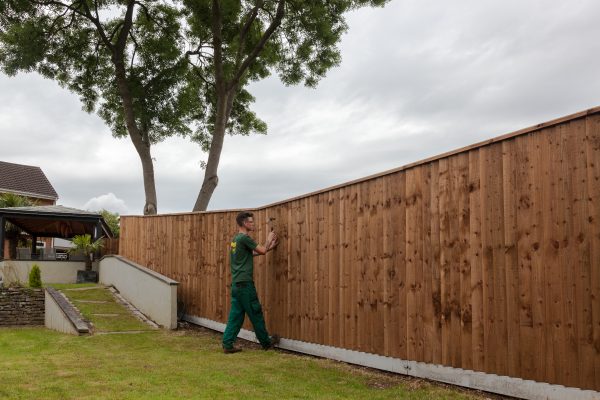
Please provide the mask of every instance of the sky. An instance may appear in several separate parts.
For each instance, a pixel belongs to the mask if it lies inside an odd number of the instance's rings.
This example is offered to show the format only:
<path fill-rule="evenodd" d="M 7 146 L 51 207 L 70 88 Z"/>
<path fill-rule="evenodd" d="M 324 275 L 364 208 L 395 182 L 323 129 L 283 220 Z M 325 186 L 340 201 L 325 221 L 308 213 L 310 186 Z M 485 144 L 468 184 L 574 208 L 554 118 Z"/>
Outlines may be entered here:
<path fill-rule="evenodd" d="M 384 171 L 520 129 L 600 105 L 600 3 L 596 0 L 530 0 L 526 1 L 456 0 L 449 2 L 429 0 L 393 0 L 383 8 L 363 8 L 347 15 L 349 29 L 341 42 L 342 60 L 314 90 L 301 86 L 285 87 L 276 76 L 252 84 L 248 89 L 257 98 L 252 108 L 269 126 L 268 135 L 226 137 L 219 169 L 219 183 L 208 210 L 258 207 Z M 58 204 L 89 210 L 108 209 L 123 215 L 142 214 L 144 195 L 140 161 L 129 139 L 115 139 L 99 117 L 84 112 L 76 95 L 33 73 L 9 77 L 0 73 L 0 160 L 41 167 L 60 196 Z M 193 208 L 203 177 L 201 162 L 207 158 L 197 145 L 177 136 L 153 147 L 159 213 L 188 212 Z"/>

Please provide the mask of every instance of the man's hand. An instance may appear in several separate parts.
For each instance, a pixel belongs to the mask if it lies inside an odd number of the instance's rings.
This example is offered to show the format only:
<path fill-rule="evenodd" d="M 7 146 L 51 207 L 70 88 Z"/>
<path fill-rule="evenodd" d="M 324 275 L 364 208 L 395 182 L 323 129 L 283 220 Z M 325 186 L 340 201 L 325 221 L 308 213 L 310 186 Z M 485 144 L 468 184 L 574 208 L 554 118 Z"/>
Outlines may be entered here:
<path fill-rule="evenodd" d="M 278 238 L 275 232 L 270 232 L 267 238 L 266 244 L 264 246 L 260 245 L 257 246 L 254 251 L 254 255 L 263 255 L 274 248 L 278 245 Z"/>
<path fill-rule="evenodd" d="M 274 248 L 278 245 L 279 241 L 278 242 L 278 237 L 275 232 L 274 233 L 273 231 L 269 233 L 267 240 L 267 247 L 266 245 L 267 250 L 270 250 Z"/>

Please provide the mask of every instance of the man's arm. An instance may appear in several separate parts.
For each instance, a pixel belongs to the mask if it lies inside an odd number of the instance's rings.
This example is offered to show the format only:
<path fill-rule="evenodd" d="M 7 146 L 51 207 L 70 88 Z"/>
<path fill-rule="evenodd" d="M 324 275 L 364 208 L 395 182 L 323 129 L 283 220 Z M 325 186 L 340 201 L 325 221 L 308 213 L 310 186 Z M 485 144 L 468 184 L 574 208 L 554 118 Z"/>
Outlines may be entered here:
<path fill-rule="evenodd" d="M 257 246 L 253 251 L 253 255 L 256 256 L 260 255 L 264 255 L 269 251 L 276 247 L 278 243 L 277 235 L 273 232 L 270 232 L 268 236 L 267 241 L 264 246 L 262 245 L 257 245 Z"/>

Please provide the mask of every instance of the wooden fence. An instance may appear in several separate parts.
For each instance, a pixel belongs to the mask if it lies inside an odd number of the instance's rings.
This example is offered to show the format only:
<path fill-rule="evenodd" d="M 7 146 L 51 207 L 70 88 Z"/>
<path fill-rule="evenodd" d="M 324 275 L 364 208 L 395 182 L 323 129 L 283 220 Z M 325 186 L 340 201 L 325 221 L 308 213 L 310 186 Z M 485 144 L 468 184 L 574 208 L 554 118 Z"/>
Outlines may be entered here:
<path fill-rule="evenodd" d="M 275 252 L 255 259 L 255 279 L 270 330 L 288 338 L 400 358 L 600 391 L 600 107 L 465 148 L 388 172 L 255 210 L 258 241 L 265 241 L 270 218 L 282 240 Z M 237 229 L 234 221 L 237 210 L 147 217 L 128 216 L 121 219 L 120 254 L 179 281 L 181 295 L 189 314 L 226 323 L 229 306 L 229 284 L 228 243 Z"/>
<path fill-rule="evenodd" d="M 119 254 L 119 239 L 117 238 L 105 238 L 103 243 L 103 247 L 101 249 L 101 254 L 102 256 L 107 255 Z"/>

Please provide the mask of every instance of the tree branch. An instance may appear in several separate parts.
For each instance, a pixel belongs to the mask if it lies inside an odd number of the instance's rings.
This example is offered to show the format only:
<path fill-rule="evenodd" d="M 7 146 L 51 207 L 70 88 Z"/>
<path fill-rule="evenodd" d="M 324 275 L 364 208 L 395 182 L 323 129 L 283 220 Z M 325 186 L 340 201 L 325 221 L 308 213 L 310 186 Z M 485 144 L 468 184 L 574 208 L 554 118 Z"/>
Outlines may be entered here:
<path fill-rule="evenodd" d="M 103 27 L 99 19 L 99 18 L 93 16 L 86 1 L 77 0 L 70 4 L 68 4 L 54 0 L 29 0 L 33 3 L 42 6 L 55 6 L 72 11 L 76 14 L 87 19 L 94 24 L 102 40 L 107 47 L 112 50 L 112 44 L 106 35 Z M 94 4 L 97 13 L 97 4 L 95 0 Z M 82 7 L 84 11 L 80 11 Z"/>
<path fill-rule="evenodd" d="M 225 88 L 223 69 L 222 39 L 222 27 L 221 12 L 218 0 L 213 0 L 212 24 L 211 28 L 213 35 L 214 61 L 215 73 L 215 82 L 217 90 L 217 95 L 220 95 Z"/>
<path fill-rule="evenodd" d="M 158 26 L 162 28 L 166 27 L 157 20 L 157 19 L 152 16 L 146 4 L 143 3 L 139 1 L 134 1 L 135 4 L 140 6 L 143 10 L 146 16 L 149 20 L 153 22 Z"/>
<path fill-rule="evenodd" d="M 112 51 L 114 51 L 113 45 L 106 35 L 104 28 L 101 23 L 99 19 L 92 16 L 91 11 L 85 0 L 82 3 L 85 10 L 84 16 L 90 20 L 95 26 L 102 40 L 108 48 Z M 96 5 L 96 2 L 93 3 Z"/>
<path fill-rule="evenodd" d="M 139 46 L 139 45 L 135 36 L 133 28 L 130 32 L 130 36 L 134 44 L 132 53 L 130 65 L 130 69 L 132 69 L 134 65 L 135 58 L 137 50 Z"/>
<path fill-rule="evenodd" d="M 120 21 L 115 27 L 111 33 L 109 40 L 111 41 L 111 44 L 114 37 L 115 35 L 118 31 L 123 25 L 124 24 L 123 21 Z"/>
<path fill-rule="evenodd" d="M 209 82 L 211 81 L 206 80 L 205 76 L 199 70 L 198 66 L 194 64 L 188 59 L 188 63 L 192 66 L 192 69 L 197 76 L 199 78 L 207 85 L 213 87 L 215 86 L 214 82 Z"/>
<path fill-rule="evenodd" d="M 79 12 L 79 7 L 75 8 L 74 5 L 80 1 L 76 1 L 70 5 L 63 3 L 59 1 L 39 0 L 30 0 L 32 3 L 37 4 L 43 6 L 52 6 L 52 5 L 68 9 L 75 12 L 84 17 L 88 17 L 85 14 L 80 11 Z"/>
<path fill-rule="evenodd" d="M 130 0 L 128 4 L 121 31 L 119 33 L 115 47 L 116 52 L 118 56 L 123 57 L 123 53 L 126 47 L 127 42 L 127 38 L 133 24 L 133 15 L 134 7 L 136 3 L 134 0 Z"/>
<path fill-rule="evenodd" d="M 279 26 L 283 18 L 285 10 L 285 0 L 279 0 L 276 15 L 267 29 L 262 36 L 258 43 L 252 51 L 246 58 L 239 69 L 235 74 L 227 89 L 228 91 L 235 88 L 243 75 L 250 65 L 258 56 L 272 35 Z"/>
<path fill-rule="evenodd" d="M 257 0 L 255 7 L 245 16 L 246 22 L 243 26 L 240 31 L 239 38 L 239 43 L 238 50 L 236 56 L 235 71 L 239 68 L 242 59 L 242 55 L 245 49 L 245 40 L 248 33 L 252 24 L 256 18 L 259 10 L 262 6 L 264 2 L 263 0 Z"/>
<path fill-rule="evenodd" d="M 246 36 L 250 28 L 250 27 L 256 18 L 258 14 L 258 11 L 262 6 L 264 2 L 263 0 L 258 0 L 255 7 L 250 11 L 247 18 L 248 18 L 246 22 L 240 32 L 240 44 L 242 43 Z"/>
<path fill-rule="evenodd" d="M 209 55 L 210 57 L 210 53 L 203 52 L 202 49 L 206 48 L 208 49 L 212 49 L 212 47 L 211 46 L 203 45 L 202 43 L 200 44 L 199 44 L 195 50 L 189 50 L 185 52 L 185 56 L 189 56 L 187 57 L 194 55 L 200 56 Z"/>
<path fill-rule="evenodd" d="M 53 19 L 51 24 L 48 30 L 48 34 L 52 35 L 57 32 L 65 28 L 64 26 L 63 26 L 55 31 L 54 30 L 54 29 L 62 19 L 70 10 L 67 8 L 65 8 L 64 13 L 60 14 Z M 72 13 L 71 18 L 72 21 L 76 13 Z"/>

